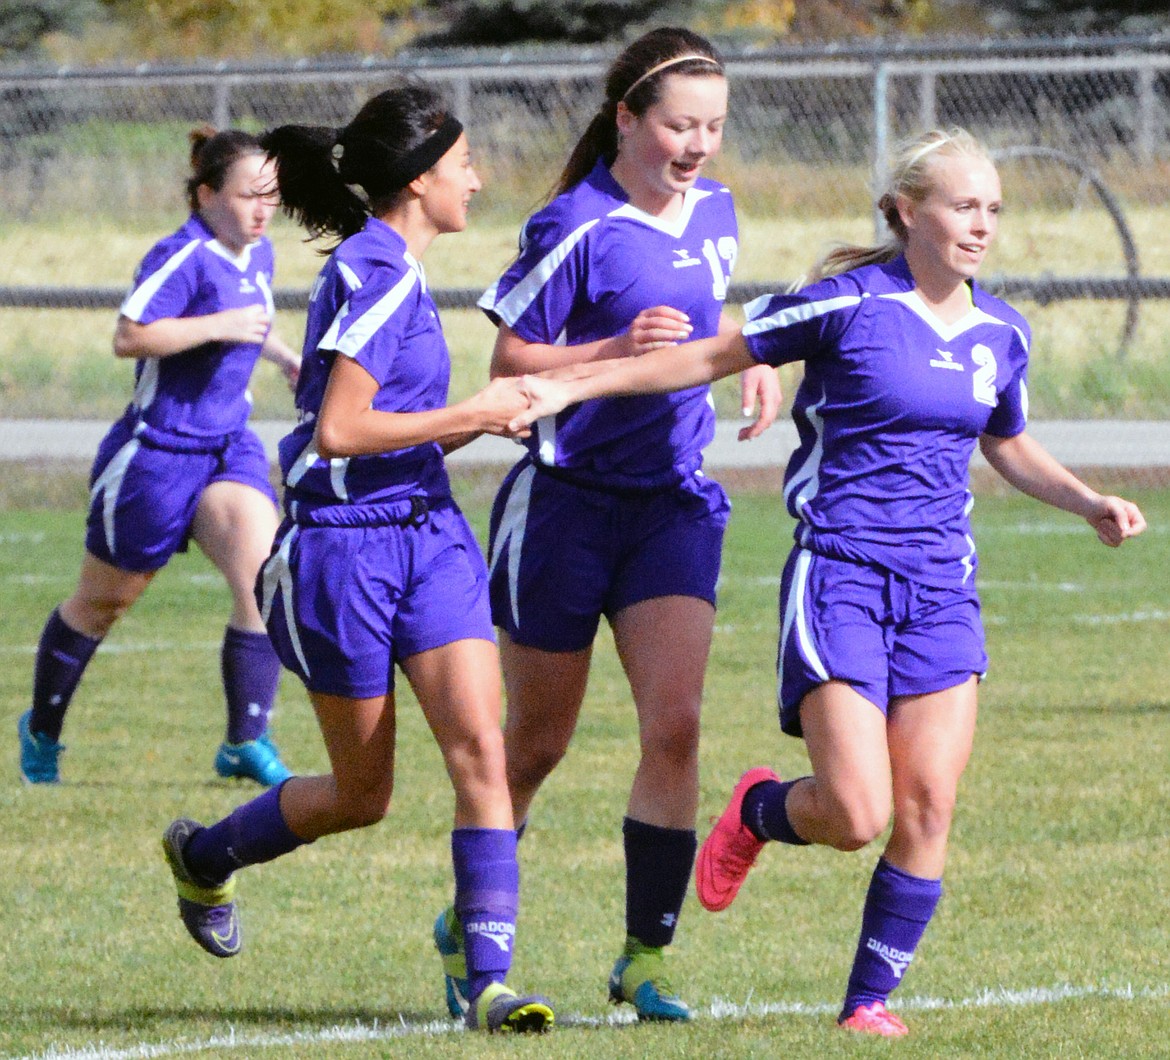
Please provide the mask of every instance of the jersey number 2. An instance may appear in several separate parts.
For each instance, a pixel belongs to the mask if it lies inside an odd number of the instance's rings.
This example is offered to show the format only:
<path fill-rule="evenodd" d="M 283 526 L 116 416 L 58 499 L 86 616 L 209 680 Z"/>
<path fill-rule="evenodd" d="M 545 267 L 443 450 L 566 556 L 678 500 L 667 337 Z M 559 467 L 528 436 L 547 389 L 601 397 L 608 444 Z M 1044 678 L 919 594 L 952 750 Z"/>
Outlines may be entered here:
<path fill-rule="evenodd" d="M 971 354 L 976 370 L 973 376 L 973 397 L 978 402 L 994 408 L 998 402 L 998 395 L 996 389 L 997 365 L 992 351 L 982 343 L 972 347 Z"/>

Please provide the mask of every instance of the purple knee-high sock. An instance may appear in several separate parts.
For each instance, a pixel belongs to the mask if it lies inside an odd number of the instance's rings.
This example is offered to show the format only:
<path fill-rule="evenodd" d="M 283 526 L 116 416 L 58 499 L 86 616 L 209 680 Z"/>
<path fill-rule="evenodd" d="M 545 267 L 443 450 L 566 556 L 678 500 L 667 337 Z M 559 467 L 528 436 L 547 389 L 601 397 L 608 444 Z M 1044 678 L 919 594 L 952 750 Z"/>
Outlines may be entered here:
<path fill-rule="evenodd" d="M 270 861 L 308 842 L 291 831 L 280 809 L 281 784 L 268 790 L 249 802 L 242 805 L 218 822 L 195 832 L 184 847 L 183 859 L 189 871 L 208 883 L 215 884 L 227 879 L 236 869 L 249 865 Z"/>
<path fill-rule="evenodd" d="M 859 1006 L 885 1001 L 901 980 L 942 894 L 942 880 L 917 877 L 896 868 L 884 859 L 879 859 L 871 880 L 864 907 L 859 941 L 840 1019 L 848 1018 Z"/>
<path fill-rule="evenodd" d="M 455 909 L 463 931 L 470 999 L 473 1004 L 484 988 L 492 982 L 504 982 L 511 964 L 518 908 L 519 872 L 516 856 L 516 832 L 510 829 L 458 828 L 452 832 L 452 851 L 455 879 Z"/>
<path fill-rule="evenodd" d="M 623 835 L 626 866 L 626 929 L 628 938 L 635 939 L 644 946 L 657 948 L 671 944 L 689 883 L 697 846 L 695 830 L 659 827 L 627 817 L 623 822 Z"/>
<path fill-rule="evenodd" d="M 29 728 L 33 732 L 44 736 L 55 743 L 59 741 L 65 716 L 74 693 L 92 656 L 101 642 L 101 638 L 93 638 L 73 629 L 62 618 L 56 608 L 49 617 L 42 631 L 35 660 L 32 707 Z"/>
<path fill-rule="evenodd" d="M 788 817 L 786 806 L 786 799 L 791 788 L 805 778 L 799 778 L 789 781 L 764 780 L 750 787 L 745 794 L 741 808 L 741 821 L 759 840 L 773 840 L 793 845 L 809 845 L 795 831 Z"/>
<path fill-rule="evenodd" d="M 266 732 L 280 677 L 281 665 L 266 633 L 242 630 L 230 626 L 225 629 L 221 652 L 221 669 L 227 708 L 226 742 L 236 744 L 256 739 Z"/>

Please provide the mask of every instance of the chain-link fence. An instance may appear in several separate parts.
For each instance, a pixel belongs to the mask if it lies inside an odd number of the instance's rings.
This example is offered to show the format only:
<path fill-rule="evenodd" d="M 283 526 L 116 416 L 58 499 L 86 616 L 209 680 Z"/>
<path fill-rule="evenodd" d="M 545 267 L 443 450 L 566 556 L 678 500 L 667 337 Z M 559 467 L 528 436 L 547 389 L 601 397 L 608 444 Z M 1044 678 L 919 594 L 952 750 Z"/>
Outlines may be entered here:
<path fill-rule="evenodd" d="M 933 125 L 965 125 L 998 152 L 1008 208 L 998 251 L 987 270 L 1003 291 L 1035 304 L 1023 306 L 1051 347 L 1068 347 L 1070 330 L 1087 348 L 1077 356 L 1072 387 L 1049 408 L 1052 413 L 1170 413 L 1170 383 L 1158 373 L 1102 381 L 1103 363 L 1128 358 L 1159 365 L 1170 360 L 1170 331 L 1160 314 L 1170 287 L 1170 242 L 1163 237 L 1170 214 L 1170 43 L 1128 38 L 1086 42 L 1033 41 L 967 46 L 924 44 L 907 47 L 811 48 L 727 56 L 732 105 L 724 150 L 712 172 L 735 191 L 743 224 L 741 268 L 733 298 L 792 279 L 829 237 L 867 240 L 874 234 L 873 189 L 894 140 Z M 0 70 L 0 220 L 52 225 L 55 219 L 81 217 L 92 223 L 158 228 L 182 208 L 177 195 L 186 171 L 185 133 L 197 122 L 260 129 L 287 122 L 340 125 L 369 97 L 404 71 L 440 85 L 471 130 L 478 165 L 489 177 L 476 211 L 513 231 L 543 196 L 599 102 L 602 76 L 613 53 L 512 53 L 460 61 L 423 55 L 404 62 L 87 71 Z M 117 297 L 103 290 L 64 288 L 50 264 L 37 276 L 21 270 L 21 286 L 0 291 L 7 305 L 108 303 Z M 494 277 L 495 261 L 445 300 L 459 304 Z M 125 274 L 93 279 L 122 288 Z M 286 304 L 298 305 L 299 291 L 286 292 Z"/>
<path fill-rule="evenodd" d="M 734 163 L 790 187 L 775 203 L 829 215 L 861 212 L 869 207 L 873 172 L 881 168 L 893 137 L 937 124 L 967 126 L 994 146 L 1042 145 L 1059 149 L 1100 168 L 1137 203 L 1165 204 L 1164 165 L 1170 157 L 1170 43 L 1129 39 L 1098 43 L 1095 51 L 1056 42 L 894 52 L 821 49 L 728 57 L 732 99 L 727 152 Z M 492 61 L 456 66 L 418 59 L 414 62 L 120 71 L 0 71 L 1 209 L 19 215 L 75 210 L 81 198 L 87 211 L 118 216 L 170 202 L 183 168 L 183 140 L 173 134 L 197 122 L 262 128 L 285 122 L 343 124 L 363 101 L 403 71 L 439 84 L 474 133 L 476 148 L 501 178 L 501 194 L 526 205 L 526 189 L 547 186 L 598 102 L 607 56 L 538 60 L 504 53 Z M 804 175 L 804 180 L 777 181 L 776 174 Z"/>

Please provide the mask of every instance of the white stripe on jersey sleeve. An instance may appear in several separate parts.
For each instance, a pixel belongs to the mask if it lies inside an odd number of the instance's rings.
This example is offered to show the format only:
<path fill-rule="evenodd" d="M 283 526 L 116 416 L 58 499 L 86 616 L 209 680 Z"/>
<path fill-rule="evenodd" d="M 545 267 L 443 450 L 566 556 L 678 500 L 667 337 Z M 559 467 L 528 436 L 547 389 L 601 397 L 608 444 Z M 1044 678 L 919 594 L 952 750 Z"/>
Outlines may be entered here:
<path fill-rule="evenodd" d="M 337 269 L 343 281 L 350 292 L 360 289 L 362 285 L 361 281 L 356 272 L 349 266 L 345 262 L 337 261 Z"/>
<path fill-rule="evenodd" d="M 400 307 L 412 289 L 419 281 L 418 274 L 411 270 L 406 273 L 392 288 L 375 303 L 351 326 L 334 346 L 326 345 L 326 340 L 335 335 L 336 320 L 318 346 L 319 350 L 333 348 L 343 355 L 354 358 L 370 339 Z"/>
<path fill-rule="evenodd" d="M 790 306 L 770 316 L 750 320 L 744 327 L 742 333 L 746 336 L 779 329 L 797 323 L 804 322 L 829 313 L 854 306 L 861 302 L 861 296 L 848 295 Z M 758 313 L 765 307 L 759 303 L 773 296 L 765 296 L 748 303 L 748 314 L 753 306 Z"/>
<path fill-rule="evenodd" d="M 535 299 L 539 292 L 589 230 L 599 222 L 600 218 L 595 218 L 578 227 L 551 251 L 517 284 L 499 302 L 493 301 L 498 284 L 489 289 L 481 299 L 478 305 L 496 313 L 510 327 L 515 324 Z M 489 293 L 493 299 L 492 303 L 487 303 Z"/>
<path fill-rule="evenodd" d="M 120 307 L 119 314 L 131 320 L 138 322 L 152 299 L 166 281 L 198 247 L 201 241 L 195 238 L 174 254 L 142 283 L 130 292 Z"/>

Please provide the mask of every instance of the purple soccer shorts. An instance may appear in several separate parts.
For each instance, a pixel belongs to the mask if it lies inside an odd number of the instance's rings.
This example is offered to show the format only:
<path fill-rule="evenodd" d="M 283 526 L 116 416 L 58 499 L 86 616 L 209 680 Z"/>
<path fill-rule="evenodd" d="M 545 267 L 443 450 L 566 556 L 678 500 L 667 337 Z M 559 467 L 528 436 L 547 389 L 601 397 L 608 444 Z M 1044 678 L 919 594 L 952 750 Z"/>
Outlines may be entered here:
<path fill-rule="evenodd" d="M 111 427 L 100 445 L 90 477 L 91 494 L 85 542 L 87 551 L 104 562 L 125 571 L 148 572 L 160 570 L 176 552 L 186 551 L 192 522 L 203 491 L 214 481 L 233 481 L 252 486 L 276 504 L 276 496 L 268 477 L 269 463 L 260 439 L 248 428 L 230 439 L 171 441 L 150 431 L 136 430 L 136 419 L 124 416 Z"/>
<path fill-rule="evenodd" d="M 799 711 L 802 697 L 829 679 L 846 682 L 885 714 L 892 698 L 936 692 L 962 684 L 973 674 L 983 676 L 988 664 L 978 596 L 973 585 L 951 588 L 930 587 L 877 566 L 830 558 L 797 547 L 792 550 L 782 576 L 779 609 L 781 630 L 777 659 L 777 683 L 781 728 L 790 735 L 801 736 Z"/>
<path fill-rule="evenodd" d="M 593 643 L 602 613 L 609 618 L 631 604 L 666 596 L 683 595 L 715 603 L 723 537 L 731 506 L 721 485 L 698 474 L 674 488 L 651 492 L 611 492 L 572 484 L 523 462 L 508 474 L 495 501 L 491 523 L 491 597 L 493 621 L 515 642 L 547 651 L 578 651 Z"/>
<path fill-rule="evenodd" d="M 453 501 L 433 507 L 424 521 L 345 526 L 303 526 L 286 519 L 277 534 L 273 550 L 257 578 L 257 598 L 274 646 L 283 664 L 299 676 L 309 691 L 360 699 L 382 696 L 394 689 L 394 664 L 417 653 L 465 639 L 495 640 L 487 599 L 487 573 L 482 553 L 467 522 Z"/>

